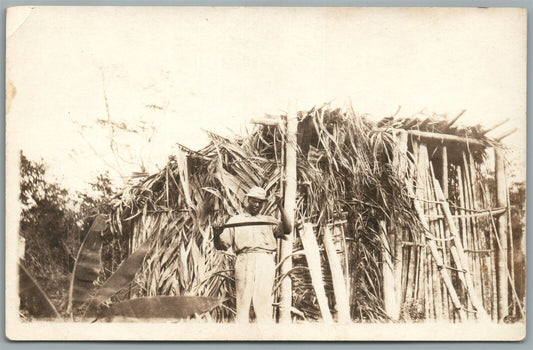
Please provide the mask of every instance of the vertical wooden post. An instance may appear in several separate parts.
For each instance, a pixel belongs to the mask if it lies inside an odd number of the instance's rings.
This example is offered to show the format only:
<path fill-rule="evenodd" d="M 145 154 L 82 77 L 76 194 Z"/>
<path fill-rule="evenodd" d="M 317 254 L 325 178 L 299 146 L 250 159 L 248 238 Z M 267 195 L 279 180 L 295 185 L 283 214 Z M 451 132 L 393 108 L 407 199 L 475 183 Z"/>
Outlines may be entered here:
<path fill-rule="evenodd" d="M 407 247 L 409 253 L 407 262 L 408 266 L 406 278 L 406 288 L 405 301 L 412 303 L 416 298 L 416 267 L 418 247 L 419 242 L 415 235 L 411 235 L 412 237 L 413 244 Z M 425 169 L 426 164 L 424 155 L 427 155 L 427 150 L 426 145 L 420 142 L 413 140 L 413 150 L 415 165 L 417 169 Z M 416 171 L 413 177 L 413 182 L 412 187 L 415 191 L 415 196 L 418 198 L 424 198 L 426 175 L 425 171 Z M 421 205 L 423 213 L 425 211 L 426 203 L 422 202 Z"/>
<path fill-rule="evenodd" d="M 386 222 L 383 220 L 379 221 L 381 239 L 383 243 L 382 255 L 383 257 L 382 261 L 383 267 L 383 287 L 384 307 L 388 316 L 395 320 L 399 319 L 399 310 L 396 299 L 395 290 L 395 283 L 394 278 L 392 252 L 387 233 Z"/>
<path fill-rule="evenodd" d="M 443 145 L 442 148 L 442 179 L 441 184 L 442 182 L 442 188 L 445 198 L 448 199 L 448 191 L 449 193 L 448 186 L 448 181 L 449 183 L 448 176 L 448 162 L 447 147 Z"/>
<path fill-rule="evenodd" d="M 444 312 L 446 309 L 445 302 L 447 302 L 446 295 L 446 288 L 438 281 L 436 273 L 438 268 L 435 265 L 435 282 L 433 283 L 434 287 L 434 294 L 433 298 L 435 306 L 435 318 L 438 322 L 444 318 Z M 436 242 L 437 248 L 442 251 L 442 258 L 444 266 L 448 266 L 448 258 L 446 248 L 445 241 L 438 241 L 441 239 L 445 238 L 443 226 L 441 219 L 430 223 L 429 222 L 431 231 L 432 231 L 437 239 Z M 434 187 L 433 180 L 435 176 L 434 174 L 432 162 L 428 160 L 427 165 L 423 168 L 426 173 L 426 181 L 425 188 L 427 188 L 425 195 L 431 201 L 435 201 L 436 197 Z M 427 214 L 432 215 L 437 215 L 441 214 L 439 208 L 433 205 L 428 205 Z M 425 148 L 424 157 L 428 158 L 427 148 Z"/>
<path fill-rule="evenodd" d="M 298 122 L 296 112 L 292 103 L 289 103 L 289 108 L 287 118 L 285 163 L 285 178 L 284 201 L 284 208 L 294 226 L 294 217 L 296 201 L 297 179 L 297 172 L 296 135 Z M 280 260 L 284 262 L 281 267 L 280 271 L 281 275 L 287 275 L 281 283 L 280 292 L 279 323 L 291 323 L 292 291 L 292 282 L 288 274 L 292 267 L 292 258 L 286 258 L 292 255 L 294 234 L 294 228 L 288 236 L 287 240 L 283 240 L 281 244 L 281 253 Z"/>
<path fill-rule="evenodd" d="M 438 284 L 434 287 L 433 278 L 438 276 L 433 272 L 433 262 L 431 258 L 431 253 L 429 249 L 425 249 L 425 257 L 426 261 L 425 274 L 426 281 L 427 301 L 427 310 L 425 310 L 426 320 L 430 320 L 436 318 L 434 295 L 435 288 L 440 288 L 440 283 L 436 282 Z"/>
<path fill-rule="evenodd" d="M 395 293 L 395 298 L 398 309 L 398 319 L 403 301 L 402 284 L 406 282 L 402 280 L 403 272 L 403 230 L 398 226 L 396 226 L 393 232 L 395 237 L 394 252 L 394 271 Z M 405 177 L 412 176 L 408 174 L 407 151 L 408 153 L 408 133 L 404 130 L 398 130 L 394 133 L 398 146 L 398 155 L 393 161 L 393 165 L 394 167 L 400 175 Z M 406 182 L 410 183 L 410 179 Z"/>
<path fill-rule="evenodd" d="M 460 210 L 455 212 L 460 214 L 461 217 L 459 221 L 459 225 L 461 234 L 462 244 L 465 249 L 468 249 L 467 238 L 468 233 L 466 223 L 466 217 L 464 216 L 465 212 L 464 209 L 458 209 Z M 457 185 L 459 192 L 459 207 L 464 208 L 465 204 L 464 189 L 463 182 L 462 170 L 461 166 L 457 166 L 457 177 L 458 185 Z"/>
<path fill-rule="evenodd" d="M 494 228 L 491 226 L 489 229 L 489 238 L 490 260 L 490 265 L 491 269 L 489 270 L 491 274 L 491 308 L 492 312 L 491 316 L 493 320 L 498 321 L 498 296 L 497 289 L 498 291 L 497 282 L 497 256 L 498 246 L 495 241 L 493 236 L 497 235 L 497 232 L 492 232 Z M 488 189 L 484 191 L 488 194 Z"/>
<path fill-rule="evenodd" d="M 510 272 L 510 283 L 512 288 L 516 288 L 515 277 L 515 262 L 514 257 L 515 253 L 514 246 L 514 241 L 511 218 L 511 207 L 509 195 L 507 195 L 507 209 L 506 213 L 503 215 L 507 215 L 508 241 L 508 268 Z M 517 305 L 518 299 L 513 296 L 511 298 L 511 312 L 512 316 L 515 316 L 517 312 Z M 509 188 L 508 183 L 506 178 L 505 186 L 507 194 Z"/>
<path fill-rule="evenodd" d="M 399 229 L 394 230 L 395 240 L 394 266 L 395 299 L 398 309 L 398 319 L 400 316 L 401 306 L 403 301 L 402 298 L 402 286 L 403 254 L 403 232 Z"/>
<path fill-rule="evenodd" d="M 446 201 L 449 197 L 449 168 L 448 161 L 447 146 L 443 145 L 442 148 L 442 181 L 443 191 Z M 445 320 L 449 318 L 449 300 L 446 288 L 442 288 L 441 292 L 442 294 L 443 306 L 443 310 L 442 314 Z M 442 243 L 443 251 L 443 259 L 445 264 L 449 263 L 448 262 L 447 252 L 447 244 L 444 240 Z M 441 238 L 447 237 L 448 235 L 442 221 L 439 221 L 440 231 L 442 236 Z"/>
<path fill-rule="evenodd" d="M 500 215 L 498 218 L 498 235 L 501 247 L 502 248 L 497 250 L 497 266 L 498 300 L 498 319 L 501 321 L 504 317 L 508 315 L 508 293 L 507 264 L 507 215 Z M 495 150 L 495 172 L 496 188 L 496 197 L 498 207 L 505 207 L 507 204 L 507 191 L 505 181 L 504 157 L 499 150 Z"/>

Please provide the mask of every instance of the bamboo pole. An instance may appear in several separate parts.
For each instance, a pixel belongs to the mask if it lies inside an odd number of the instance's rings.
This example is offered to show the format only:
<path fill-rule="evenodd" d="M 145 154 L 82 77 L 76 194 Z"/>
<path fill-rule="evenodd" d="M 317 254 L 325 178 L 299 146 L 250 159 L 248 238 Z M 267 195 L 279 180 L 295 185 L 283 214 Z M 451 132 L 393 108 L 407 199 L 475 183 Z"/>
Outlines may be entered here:
<path fill-rule="evenodd" d="M 433 272 L 433 288 L 434 286 L 433 294 L 433 298 L 435 305 L 435 320 L 440 321 L 444 318 L 442 317 L 443 311 L 443 298 L 442 287 L 443 283 L 440 282 L 438 276 L 439 267 L 434 263 L 433 269 L 432 274 Z M 453 282 L 450 274 L 450 281 L 453 287 Z M 444 285 L 444 288 L 447 289 L 447 285 Z"/>
<path fill-rule="evenodd" d="M 383 267 L 382 274 L 383 272 L 383 292 L 384 308 L 388 316 L 393 320 L 397 320 L 399 316 L 399 309 L 396 301 L 395 290 L 393 266 L 393 260 L 391 246 L 389 242 L 385 220 L 381 220 L 379 223 L 380 231 L 380 236 L 383 244 L 382 255 L 383 259 L 382 263 Z"/>
<path fill-rule="evenodd" d="M 414 267 L 415 251 L 416 245 L 409 246 L 405 246 L 407 252 L 406 257 L 405 282 L 405 294 L 404 298 L 405 302 L 409 303 L 413 300 L 414 280 Z"/>
<path fill-rule="evenodd" d="M 474 161 L 473 157 L 471 152 L 469 152 L 469 175 L 470 185 L 471 205 L 471 209 L 478 210 L 476 198 L 477 192 L 475 188 L 476 180 L 476 173 Z M 481 295 L 481 300 L 483 303 L 482 274 L 481 268 L 482 262 L 480 254 L 474 254 L 475 267 L 475 271 L 476 275 L 475 281 L 477 281 L 478 291 L 479 295 Z M 480 240 L 480 233 L 479 228 L 478 221 L 476 217 L 472 216 L 471 218 L 474 229 L 474 249 L 479 250 L 481 249 Z"/>
<path fill-rule="evenodd" d="M 458 171 L 459 196 L 460 206 L 465 209 L 461 209 L 461 213 L 468 212 L 468 208 L 467 197 L 466 171 L 463 164 L 457 167 Z M 467 216 L 461 220 L 462 242 L 462 247 L 465 249 L 471 250 L 470 220 L 471 219 Z M 465 269 L 471 272 L 470 265 L 471 261 L 467 258 L 466 262 L 458 262 L 455 260 L 457 268 Z M 470 310 L 473 306 L 469 295 L 467 290 L 466 283 L 462 283 L 462 285 L 465 290 L 465 303 Z M 463 282 L 465 280 L 460 280 Z"/>
<path fill-rule="evenodd" d="M 443 308 L 443 315 L 444 319 L 450 319 L 450 310 L 449 299 L 448 294 L 446 288 L 442 288 Z M 444 253 L 443 254 L 443 262 L 448 266 L 451 259 L 449 252 L 449 248 L 447 246 L 448 242 L 444 241 L 443 240 L 442 245 Z M 439 220 L 439 223 L 441 235 L 440 238 L 443 239 L 449 237 L 449 233 L 444 225 L 443 220 Z"/>
<path fill-rule="evenodd" d="M 434 203 L 427 203 L 428 208 L 426 216 L 429 215 L 434 215 L 438 214 L 438 208 L 435 203 L 436 199 L 433 186 L 434 173 L 432 163 L 430 162 L 427 150 L 427 145 L 421 148 L 420 154 L 423 161 L 419 166 L 419 171 L 423 172 L 424 185 L 426 198 L 427 198 Z M 434 295 L 433 299 L 435 304 L 435 319 L 439 321 L 443 319 L 446 287 L 439 282 L 436 271 L 439 269 L 436 265 L 433 268 L 434 281 L 433 282 L 434 288 L 432 292 Z M 447 266 L 447 257 L 444 242 L 436 241 L 435 243 L 439 251 L 442 251 L 443 266 Z M 439 222 L 433 222 L 430 226 L 431 232 L 434 232 L 436 238 L 441 238 L 443 234 L 440 227 Z"/>
<path fill-rule="evenodd" d="M 276 253 L 276 273 L 275 271 L 276 276 L 281 276 L 281 264 L 280 266 L 281 258 L 281 241 L 283 240 L 277 240 Z M 274 292 L 274 295 L 273 300 L 277 303 L 279 302 L 280 298 L 280 288 L 276 288 Z M 279 318 L 279 307 L 275 307 L 273 315 L 274 315 L 274 320 L 278 320 Z"/>
<path fill-rule="evenodd" d="M 408 130 L 407 133 L 412 136 L 424 140 L 428 140 L 435 141 L 443 143 L 444 142 L 450 142 L 461 143 L 466 144 L 472 146 L 479 146 L 484 147 L 488 146 L 484 143 L 475 139 L 466 138 L 454 135 L 440 134 L 438 133 L 426 132 L 415 130 Z"/>
<path fill-rule="evenodd" d="M 464 204 L 465 208 L 471 209 L 470 204 L 469 187 L 470 189 L 469 180 L 469 168 L 466 162 L 465 152 L 463 150 L 462 154 L 463 164 L 462 163 L 463 174 L 462 172 L 463 177 L 462 182 L 463 186 Z M 475 250 L 475 248 L 473 245 L 473 229 L 471 219 L 469 216 L 466 220 L 466 224 L 467 246 L 463 246 L 464 249 Z M 473 259 L 470 259 L 467 255 L 466 264 L 463 260 L 463 268 L 469 271 L 470 274 L 472 274 L 474 270 L 474 265 Z M 469 297 L 469 309 L 472 305 L 471 300 Z"/>
<path fill-rule="evenodd" d="M 497 259 L 496 254 L 495 244 L 492 232 L 493 226 L 491 225 L 489 229 L 489 249 L 491 249 L 490 257 L 491 287 L 491 308 L 492 312 L 491 316 L 494 321 L 498 321 L 498 295 L 497 290 L 498 292 L 497 277 Z M 496 236 L 498 232 L 494 232 L 494 236 Z M 485 193 L 488 193 L 488 190 L 484 190 Z"/>
<path fill-rule="evenodd" d="M 470 176 L 473 209 L 478 210 L 478 208 L 485 208 L 481 204 L 477 187 L 478 181 L 474 158 L 471 152 L 469 152 Z M 485 270 L 486 270 L 486 254 L 476 254 L 477 262 L 477 268 L 480 292 L 483 305 L 486 307 L 487 303 L 485 302 L 487 290 L 485 286 L 486 282 Z M 482 249 L 486 249 L 485 240 L 485 232 L 481 228 L 481 224 L 475 215 L 470 218 L 474 221 L 476 241 L 477 246 L 476 250 L 481 251 Z"/>
<path fill-rule="evenodd" d="M 500 141 L 505 138 L 516 132 L 518 129 L 519 128 L 514 128 L 510 130 L 496 138 L 497 141 Z"/>
<path fill-rule="evenodd" d="M 300 232 L 300 236 L 306 257 L 313 287 L 317 298 L 323 321 L 326 323 L 333 323 L 333 321 L 328 304 L 328 300 L 325 292 L 322 271 L 320 253 L 313 227 L 311 223 L 304 223 L 302 229 Z"/>
<path fill-rule="evenodd" d="M 418 250 L 418 268 L 417 272 L 418 276 L 418 292 L 416 296 L 417 300 L 423 300 L 424 304 L 426 302 L 425 293 L 426 286 L 425 281 L 426 281 L 424 277 L 424 256 L 423 251 L 424 253 L 424 247 L 419 245 Z"/>
<path fill-rule="evenodd" d="M 347 323 L 351 322 L 350 311 L 345 282 L 343 276 L 341 263 L 337 254 L 329 226 L 325 226 L 323 230 L 323 242 L 330 268 L 338 316 L 338 322 L 343 323 Z"/>
<path fill-rule="evenodd" d="M 473 252 L 479 249 L 477 242 L 477 229 L 476 220 L 470 216 L 468 220 L 470 224 L 470 231 L 469 233 L 471 245 L 470 243 L 471 250 L 469 262 L 469 270 L 471 274 L 474 288 L 474 292 L 477 295 L 482 295 L 479 283 L 479 278 L 478 273 L 479 271 L 478 254 Z M 471 164 L 467 158 L 466 154 L 463 150 L 462 154 L 464 169 L 465 180 L 464 185 L 465 183 L 466 206 L 470 209 L 475 209 L 475 205 L 473 201 L 472 179 Z"/>
<path fill-rule="evenodd" d="M 491 127 L 490 127 L 482 132 L 481 135 L 484 135 L 504 124 L 508 122 L 510 119 L 511 118 L 507 118 L 500 122 L 499 122 Z"/>
<path fill-rule="evenodd" d="M 447 127 L 449 127 L 453 125 L 466 111 L 464 108 L 452 121 L 448 123 Z"/>
<path fill-rule="evenodd" d="M 296 203 L 297 177 L 297 172 L 296 135 L 298 122 L 296 113 L 292 104 L 290 104 L 287 116 L 287 128 L 286 132 L 287 138 L 285 145 L 286 150 L 285 155 L 285 179 L 284 202 L 284 208 L 290 220 L 294 224 L 295 209 Z M 291 323 L 292 291 L 292 281 L 288 275 L 292 267 L 292 258 L 287 258 L 292 255 L 294 235 L 294 228 L 291 233 L 287 235 L 287 239 L 282 241 L 281 246 L 281 255 L 280 259 L 284 262 L 281 267 L 280 272 L 282 276 L 286 276 L 281 283 L 280 291 L 279 320 L 280 323 Z"/>
<path fill-rule="evenodd" d="M 447 219 L 449 231 L 453 238 L 453 241 L 458 253 L 459 260 L 463 266 L 463 271 L 465 266 L 467 266 L 467 259 L 460 240 L 450 211 L 448 202 L 445 199 L 437 180 L 435 178 L 435 188 L 438 199 L 442 201 L 441 206 Z M 488 321 L 489 317 L 475 292 L 473 285 L 471 276 L 468 271 L 464 271 L 464 275 L 468 292 L 473 305 L 477 311 L 476 315 L 479 321 Z"/>
<path fill-rule="evenodd" d="M 402 288 L 402 283 L 401 260 L 398 259 L 401 258 L 401 237 L 397 237 L 399 232 L 394 226 L 388 227 L 390 247 L 389 248 L 391 253 L 392 267 L 392 277 L 394 292 L 394 302 L 396 305 L 397 310 L 395 314 L 396 318 L 394 319 L 400 319 L 400 309 L 401 301 L 400 297 Z M 400 246 L 400 251 L 398 251 L 398 246 Z"/>
<path fill-rule="evenodd" d="M 423 292 L 424 304 L 424 315 L 426 320 L 430 319 L 432 318 L 430 308 L 429 299 L 430 289 L 428 289 L 429 284 L 429 280 L 427 276 L 427 273 L 428 267 L 430 260 L 427 259 L 427 251 L 426 246 L 423 246 L 421 255 L 422 255 L 423 262 L 421 274 L 422 274 L 422 278 L 424 282 Z"/>
<path fill-rule="evenodd" d="M 459 209 L 460 220 L 459 221 L 462 241 L 463 247 L 467 248 L 468 247 L 467 243 L 466 222 L 465 212 L 463 208 L 465 207 L 464 198 L 463 183 L 461 167 L 457 165 L 457 175 L 459 195 L 459 201 L 461 209 Z"/>
<path fill-rule="evenodd" d="M 401 290 L 401 297 L 402 303 L 399 305 L 406 305 L 407 299 L 408 299 L 407 294 L 407 286 L 409 281 L 408 277 L 409 269 L 409 255 L 410 251 L 408 246 L 405 246 L 402 242 L 402 255 L 403 259 L 402 264 L 402 276 L 401 280 L 402 285 Z"/>
<path fill-rule="evenodd" d="M 461 260 L 457 251 L 456 247 L 452 245 L 450 248 L 451 257 L 455 264 L 456 268 L 458 271 L 457 276 L 461 284 L 462 287 L 466 289 L 466 285 L 465 275 L 463 271 L 465 270 L 461 262 Z M 468 302 L 468 307 L 471 308 L 472 306 L 470 299 L 468 299 L 468 293 L 465 293 L 465 303 Z"/>
<path fill-rule="evenodd" d="M 413 144 L 413 151 L 415 159 L 415 163 L 418 170 L 414 180 L 415 182 L 416 198 L 424 198 L 425 182 L 425 172 L 420 169 L 425 169 L 424 154 L 427 155 L 427 149 L 424 144 L 414 141 Z M 408 247 L 409 253 L 406 293 L 406 300 L 416 299 L 417 275 L 416 267 L 418 258 L 417 255 L 417 245 Z M 418 239 L 413 234 L 413 242 L 418 244 Z M 425 211 L 423 206 L 427 204 L 423 202 L 421 206 L 424 213 Z"/>
<path fill-rule="evenodd" d="M 419 289 L 419 282 L 420 260 L 420 250 L 418 245 L 416 245 L 412 247 L 412 251 L 415 252 L 414 266 L 413 275 L 413 299 L 417 301 L 418 303 L 419 297 L 418 299 Z"/>
<path fill-rule="evenodd" d="M 477 221 L 478 233 L 478 239 L 479 265 L 480 281 L 482 294 L 481 295 L 483 304 L 490 316 L 491 312 L 492 314 L 490 296 L 490 281 L 488 272 L 489 272 L 490 259 L 489 257 L 490 251 L 487 245 L 486 232 L 483 227 L 483 221 Z M 473 180 L 473 186 L 474 202 L 478 208 L 485 208 L 486 206 L 480 193 L 477 186 L 480 182 L 474 167 L 474 163 L 471 153 L 470 155 L 471 172 Z M 481 253 L 481 251 L 486 251 L 486 253 Z"/>
<path fill-rule="evenodd" d="M 488 246 L 486 235 L 486 232 L 482 231 L 481 234 L 481 240 L 480 244 L 482 248 L 487 252 L 482 255 L 482 261 L 481 272 L 482 276 L 483 300 L 484 305 L 488 313 L 492 315 L 491 302 L 491 288 L 490 275 L 489 275 L 491 267 L 490 264 L 490 254 L 491 252 Z"/>
<path fill-rule="evenodd" d="M 403 231 L 396 229 L 394 233 L 395 235 L 395 242 L 394 265 L 394 274 L 395 294 L 395 298 L 398 310 L 398 318 L 400 317 L 400 313 L 402 302 L 402 271 L 403 263 L 402 265 L 403 258 L 402 235 Z"/>
<path fill-rule="evenodd" d="M 396 299 L 399 314 L 401 313 L 401 309 L 405 294 L 403 287 L 405 283 L 405 279 L 403 276 L 404 260 L 405 256 L 403 247 L 404 231 L 396 225 L 394 232 L 395 238 L 394 271 L 394 275 Z M 410 186 L 410 176 L 408 176 L 407 151 L 408 151 L 408 136 L 406 130 L 398 130 L 394 134 L 394 136 L 398 145 L 398 157 L 393 159 L 393 168 L 397 170 L 399 174 L 407 177 L 407 185 Z"/>
<path fill-rule="evenodd" d="M 438 277 L 433 268 L 433 261 L 430 256 L 431 252 L 428 249 L 425 249 L 426 260 L 427 262 L 425 271 L 427 280 L 428 304 L 427 302 L 429 311 L 427 315 L 429 319 L 435 319 L 436 317 L 435 309 L 434 294 L 435 284 L 434 286 L 433 279 Z M 437 280 L 437 286 L 440 287 L 440 282 L 439 284 Z M 427 248 L 427 244 L 426 247 Z"/>
<path fill-rule="evenodd" d="M 445 238 L 449 237 L 443 224 L 443 220 L 439 220 L 436 224 L 437 228 L 436 232 L 438 238 L 442 239 L 441 243 L 441 247 L 443 254 L 443 262 L 445 266 L 449 266 L 448 250 L 447 250 Z M 442 303 L 442 308 L 441 315 L 442 313 L 442 318 L 447 319 L 449 318 L 449 311 L 448 300 L 447 289 L 442 286 L 438 286 L 444 288 L 439 288 L 439 300 L 442 300 L 441 305 Z M 436 200 L 435 191 L 434 187 L 431 185 L 432 191 L 433 199 Z M 440 208 L 436 207 L 434 211 L 440 214 Z M 432 177 L 434 177 L 433 172 L 432 173 Z"/>
<path fill-rule="evenodd" d="M 460 258 L 456 248 L 455 246 L 451 246 L 450 249 L 451 254 L 452 258 L 454 261 L 458 270 L 463 271 L 464 269 Z M 458 277 L 462 284 L 466 286 L 466 282 L 464 273 L 458 273 Z"/>
<path fill-rule="evenodd" d="M 509 270 L 507 268 L 507 274 L 508 282 L 509 282 L 513 297 L 517 300 L 519 300 L 516 290 L 514 286 L 514 281 L 511 280 L 511 278 Z M 517 304 L 522 317 L 524 319 L 526 318 L 525 313 L 521 305 Z M 498 245 L 498 249 L 502 252 L 502 247 L 498 237 L 496 234 L 496 241 Z M 494 227 L 495 226 L 495 222 L 492 218 L 491 223 Z"/>
<path fill-rule="evenodd" d="M 511 218 L 511 207 L 509 195 L 507 197 L 507 210 L 506 214 L 508 218 L 508 232 L 509 240 L 508 238 L 509 244 L 509 253 L 508 255 L 509 263 L 508 267 L 510 271 L 510 277 L 513 282 L 513 288 L 516 288 L 515 282 L 515 273 L 514 256 L 515 252 L 514 249 L 513 234 Z M 511 296 L 511 301 L 512 303 L 511 308 L 512 316 L 516 315 L 517 307 L 517 303 L 520 302 Z M 507 182 L 507 178 L 506 180 L 505 185 L 506 191 L 509 187 Z"/>
<path fill-rule="evenodd" d="M 414 298 L 415 282 L 416 273 L 415 275 L 416 257 L 416 244 L 407 247 L 409 252 L 408 259 L 408 268 L 406 278 L 406 284 L 407 282 L 406 291 L 406 301 L 412 302 Z"/>
<path fill-rule="evenodd" d="M 284 137 L 284 133 L 280 131 L 280 140 L 282 144 L 280 147 L 280 157 L 282 170 L 281 168 L 279 173 L 285 175 L 285 169 L 286 165 L 285 160 L 286 159 L 285 155 L 287 148 L 287 144 L 286 146 L 287 141 Z M 282 267 L 279 263 L 281 261 L 282 249 L 282 245 L 284 240 L 277 240 L 277 251 L 276 253 L 278 261 L 278 265 L 279 266 L 276 272 L 277 276 L 281 276 Z M 276 289 L 276 299 L 273 299 L 279 304 L 281 301 L 281 284 L 279 288 Z M 275 309 L 275 320 L 280 320 L 280 306 Z M 284 182 L 283 177 L 279 187 L 280 192 L 285 190 Z"/>
<path fill-rule="evenodd" d="M 447 288 L 455 308 L 459 317 L 460 321 L 466 321 L 466 314 L 460 302 L 449 275 L 447 269 L 443 265 L 442 259 L 439 253 L 434 240 L 426 237 L 426 242 L 430 249 L 439 271 L 442 279 Z M 429 231 L 429 226 L 427 221 L 424 216 L 424 213 L 422 209 L 418 200 L 414 200 L 414 206 L 420 220 L 425 230 Z"/>
<path fill-rule="evenodd" d="M 433 294 L 434 294 L 433 299 L 435 315 L 431 317 L 435 319 L 439 318 L 439 305 L 437 290 L 435 289 L 440 289 L 442 283 L 439 283 L 438 276 L 436 271 L 432 271 L 431 279 L 435 280 L 430 283 L 436 287 L 427 292 Z M 425 198 L 431 201 L 435 200 L 433 199 L 432 193 L 430 184 L 428 180 L 427 169 L 428 171 L 427 164 L 423 164 L 418 167 L 418 171 L 423 171 L 425 175 L 423 176 L 425 180 L 424 183 L 425 194 Z M 433 203 L 426 203 L 425 214 L 426 219 L 430 216 L 435 215 L 435 207 Z M 434 232 L 437 228 L 436 221 L 428 221 L 430 231 Z M 432 260 L 429 260 L 429 264 L 433 264 Z M 425 152 L 424 157 L 427 155 Z M 438 250 L 439 248 L 437 243 Z"/>
<path fill-rule="evenodd" d="M 428 207 L 428 214 L 435 213 L 437 208 L 434 204 L 436 196 L 433 187 L 433 181 L 430 181 L 434 176 L 427 152 L 427 147 L 424 145 L 420 145 L 419 149 L 417 166 L 419 173 L 419 177 L 420 183 L 417 187 L 417 198 L 421 198 L 422 186 L 419 185 L 424 183 L 425 194 L 428 199 L 434 203 L 426 203 Z M 433 288 L 431 292 L 434 306 L 435 318 L 437 320 L 441 320 L 443 316 L 444 294 L 441 288 L 442 286 L 438 278 L 438 272 L 439 270 L 442 276 L 442 271 L 446 266 L 444 258 L 447 252 L 442 248 L 442 253 L 441 264 L 438 263 L 436 258 L 431 260 L 431 274 Z M 439 235 L 438 230 L 438 225 L 434 223 L 435 224 L 431 227 L 428 222 L 428 229 L 432 232 L 437 232 L 437 236 Z M 440 254 L 438 250 L 438 246 L 436 242 L 431 239 L 431 244 L 427 242 L 429 238 L 425 239 L 431 251 L 431 246 L 434 245 L 437 250 L 437 254 Z M 444 278 L 444 289 L 447 290 L 451 286 L 453 289 L 453 284 L 450 278 L 450 286 L 446 284 Z M 466 319 L 466 313 L 463 312 L 464 316 L 460 315 L 461 319 Z M 447 270 L 445 275 L 448 275 Z"/>
<path fill-rule="evenodd" d="M 421 246 L 420 245 L 418 254 L 419 258 L 419 265 L 418 272 L 419 278 L 418 276 L 419 282 L 419 289 L 417 297 L 418 300 L 422 300 L 424 309 L 423 308 L 424 313 L 424 317 L 426 317 L 425 314 L 426 316 L 425 310 L 427 309 L 426 304 L 427 300 L 426 285 L 426 280 L 424 276 L 425 264 L 425 246 Z"/>
<path fill-rule="evenodd" d="M 501 247 L 498 251 L 497 257 L 498 261 L 497 269 L 498 289 L 498 320 L 502 321 L 504 317 L 508 315 L 508 284 L 506 272 L 507 264 L 507 217 L 503 215 L 498 218 L 498 236 Z M 495 167 L 496 189 L 496 198 L 498 206 L 505 206 L 507 203 L 507 190 L 505 186 L 505 179 L 504 158 L 500 150 L 495 150 Z"/>
<path fill-rule="evenodd" d="M 448 163 L 447 146 L 443 145 L 442 148 L 441 162 L 442 172 L 442 181 L 441 181 L 443 188 L 443 192 L 445 196 L 446 199 L 448 199 L 448 182 L 449 184 L 448 175 Z"/>

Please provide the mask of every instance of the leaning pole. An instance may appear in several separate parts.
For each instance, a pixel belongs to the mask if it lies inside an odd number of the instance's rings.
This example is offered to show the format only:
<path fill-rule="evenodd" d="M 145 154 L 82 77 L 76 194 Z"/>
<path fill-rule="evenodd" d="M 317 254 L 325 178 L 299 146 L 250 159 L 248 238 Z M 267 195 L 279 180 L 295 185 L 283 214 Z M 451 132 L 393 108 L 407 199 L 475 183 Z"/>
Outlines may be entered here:
<path fill-rule="evenodd" d="M 293 103 L 289 102 L 289 109 L 287 115 L 285 150 L 285 177 L 284 200 L 284 208 L 289 218 L 293 224 L 293 229 L 286 240 L 282 240 L 281 247 L 280 261 L 284 261 L 280 270 L 280 275 L 285 276 L 281 283 L 280 290 L 279 319 L 279 323 L 291 323 L 292 291 L 292 282 L 289 273 L 292 268 L 292 258 L 288 257 L 292 254 L 294 235 L 294 217 L 296 200 L 297 182 L 297 156 L 296 151 L 297 115 Z"/>

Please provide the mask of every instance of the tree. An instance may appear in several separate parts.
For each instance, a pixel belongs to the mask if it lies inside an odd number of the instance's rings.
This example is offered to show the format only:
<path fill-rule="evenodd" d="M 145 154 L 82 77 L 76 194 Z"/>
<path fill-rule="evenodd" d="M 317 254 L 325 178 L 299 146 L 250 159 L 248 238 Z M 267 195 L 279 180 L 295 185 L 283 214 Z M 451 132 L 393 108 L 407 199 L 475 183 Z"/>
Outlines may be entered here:
<path fill-rule="evenodd" d="M 77 231 L 76 220 L 76 215 L 73 209 L 68 190 L 55 183 L 46 181 L 46 165 L 42 162 L 35 162 L 28 160 L 21 151 L 20 156 L 21 161 L 20 166 L 21 185 L 20 200 L 22 204 L 22 209 L 20 225 L 20 232 L 25 239 L 41 244 L 48 248 L 52 249 L 61 247 L 61 242 L 68 236 L 69 232 Z"/>
<path fill-rule="evenodd" d="M 92 192 L 77 192 L 77 199 L 79 203 L 79 212 L 81 228 L 83 232 L 86 232 L 95 216 L 99 214 L 106 214 L 111 212 L 111 205 L 110 201 L 116 190 L 113 184 L 108 171 L 97 176 L 96 181 L 89 183 L 91 188 Z"/>
<path fill-rule="evenodd" d="M 74 264 L 75 258 L 74 254 L 79 247 L 81 233 L 77 223 L 78 219 L 70 193 L 59 184 L 46 179 L 46 173 L 47 167 L 43 160 L 36 162 L 30 160 L 20 151 L 20 199 L 22 207 L 20 222 L 20 234 L 25 240 L 25 265 L 41 284 L 52 299 L 63 299 L 68 285 L 68 275 Z"/>
<path fill-rule="evenodd" d="M 107 213 L 111 211 L 110 200 L 115 191 L 108 173 L 100 174 L 93 183 L 90 183 L 92 191 L 85 193 L 78 192 L 72 193 L 58 183 L 47 179 L 47 165 L 43 160 L 37 161 L 30 160 L 20 151 L 20 201 L 22 206 L 20 222 L 20 234 L 25 240 L 25 264 L 31 274 L 35 276 L 52 300 L 57 299 L 65 300 L 68 284 L 68 276 L 74 266 L 76 255 L 86 232 L 97 214 Z M 104 259 L 111 254 L 105 250 Z"/>

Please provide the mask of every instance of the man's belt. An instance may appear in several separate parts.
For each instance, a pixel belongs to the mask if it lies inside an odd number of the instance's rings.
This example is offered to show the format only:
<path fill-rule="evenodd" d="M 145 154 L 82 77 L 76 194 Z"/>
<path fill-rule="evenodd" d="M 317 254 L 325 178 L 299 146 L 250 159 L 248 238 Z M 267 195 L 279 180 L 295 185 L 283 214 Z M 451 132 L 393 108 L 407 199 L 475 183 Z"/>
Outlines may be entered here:
<path fill-rule="evenodd" d="M 275 254 L 275 251 L 273 250 L 268 250 L 261 248 L 245 248 L 236 253 L 236 255 L 251 253 L 260 253 Z"/>

